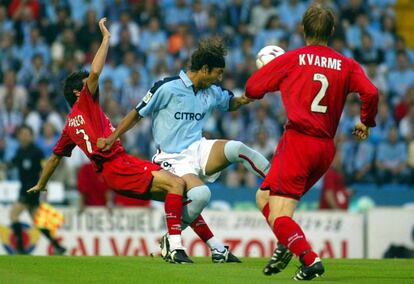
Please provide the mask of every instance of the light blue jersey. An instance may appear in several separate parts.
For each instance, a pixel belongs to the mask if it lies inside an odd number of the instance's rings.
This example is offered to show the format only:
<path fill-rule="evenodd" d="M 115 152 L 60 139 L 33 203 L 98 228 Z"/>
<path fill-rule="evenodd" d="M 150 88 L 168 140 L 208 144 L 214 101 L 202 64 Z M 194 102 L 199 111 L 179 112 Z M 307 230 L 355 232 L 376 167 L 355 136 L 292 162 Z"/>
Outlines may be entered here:
<path fill-rule="evenodd" d="M 213 85 L 207 89 L 200 90 L 195 94 L 192 82 L 184 71 L 181 71 L 179 76 L 166 78 L 161 81 L 156 82 L 152 88 L 137 106 L 136 110 L 140 116 L 144 117 L 148 116 L 152 116 L 153 120 L 153 136 L 158 148 L 167 153 L 178 153 L 202 138 L 202 130 L 208 118 L 214 109 L 219 109 L 223 111 L 228 111 L 231 98 L 233 97 L 233 93 L 218 86 Z"/>

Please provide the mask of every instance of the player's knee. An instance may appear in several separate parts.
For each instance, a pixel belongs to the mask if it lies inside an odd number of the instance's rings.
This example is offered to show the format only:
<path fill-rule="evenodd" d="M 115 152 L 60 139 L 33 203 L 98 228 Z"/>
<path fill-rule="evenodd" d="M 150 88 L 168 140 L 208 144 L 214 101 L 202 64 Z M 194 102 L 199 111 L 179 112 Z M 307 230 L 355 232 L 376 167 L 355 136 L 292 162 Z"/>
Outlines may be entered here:
<path fill-rule="evenodd" d="M 211 197 L 211 193 L 209 189 L 206 185 L 201 185 L 203 186 L 198 186 L 193 188 L 189 190 L 187 194 L 188 198 L 192 200 L 192 202 L 197 204 L 198 207 L 203 208 L 207 206 L 209 202 Z"/>
<path fill-rule="evenodd" d="M 182 178 L 178 177 L 173 177 L 171 180 L 171 185 L 168 192 L 180 195 L 184 195 L 183 194 L 185 187 L 185 182 Z"/>
<path fill-rule="evenodd" d="M 264 191 L 265 190 L 258 189 L 256 193 L 256 203 L 259 209 L 262 210 L 268 202 L 269 200 L 269 192 L 268 190 Z"/>
<path fill-rule="evenodd" d="M 224 151 L 226 157 L 229 162 L 235 162 L 239 159 L 239 155 L 243 147 L 248 147 L 242 143 L 243 142 L 232 140 L 230 140 L 225 144 Z"/>

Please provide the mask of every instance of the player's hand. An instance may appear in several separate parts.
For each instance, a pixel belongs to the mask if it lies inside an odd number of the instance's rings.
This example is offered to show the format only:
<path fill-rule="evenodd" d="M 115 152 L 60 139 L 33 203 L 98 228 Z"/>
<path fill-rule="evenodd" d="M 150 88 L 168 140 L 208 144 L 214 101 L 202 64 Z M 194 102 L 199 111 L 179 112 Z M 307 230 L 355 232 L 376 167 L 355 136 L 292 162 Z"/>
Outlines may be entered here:
<path fill-rule="evenodd" d="M 99 23 L 99 27 L 101 31 L 102 35 L 105 39 L 105 37 L 110 37 L 110 33 L 107 28 L 106 29 L 105 23 L 107 19 L 105 16 L 104 18 L 100 19 Z"/>
<path fill-rule="evenodd" d="M 28 190 L 26 191 L 29 193 L 35 193 L 43 191 L 45 191 L 46 193 L 47 189 L 43 186 L 36 185 L 34 186 Z"/>
<path fill-rule="evenodd" d="M 248 104 L 254 101 L 254 100 L 247 97 L 245 93 L 243 93 L 243 94 L 240 98 L 240 103 L 244 105 L 247 104 Z"/>
<path fill-rule="evenodd" d="M 357 137 L 357 138 L 361 140 L 365 140 L 368 138 L 369 134 L 369 127 L 362 123 L 357 123 L 355 126 L 353 131 L 352 134 Z"/>
<path fill-rule="evenodd" d="M 102 151 L 108 151 L 112 146 L 115 141 L 110 140 L 112 139 L 106 138 L 98 138 L 97 141 L 96 145 L 98 149 L 100 149 Z"/>

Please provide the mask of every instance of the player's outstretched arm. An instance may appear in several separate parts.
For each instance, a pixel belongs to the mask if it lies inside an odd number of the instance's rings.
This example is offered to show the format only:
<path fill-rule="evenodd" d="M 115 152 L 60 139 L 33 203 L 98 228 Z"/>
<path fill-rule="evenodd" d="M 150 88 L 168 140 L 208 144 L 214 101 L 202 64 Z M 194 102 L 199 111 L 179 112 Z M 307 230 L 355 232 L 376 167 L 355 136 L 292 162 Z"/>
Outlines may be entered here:
<path fill-rule="evenodd" d="M 36 185 L 28 190 L 27 192 L 32 193 L 43 191 L 47 191 L 46 186 L 47 183 L 57 167 L 60 163 L 62 157 L 54 154 L 50 157 L 42 171 L 40 178 Z"/>
<path fill-rule="evenodd" d="M 121 121 L 113 133 L 109 136 L 105 138 L 98 138 L 97 143 L 97 147 L 103 151 L 106 151 L 110 149 L 115 141 L 123 134 L 133 127 L 140 119 L 141 117 L 135 109 L 129 112 Z"/>
<path fill-rule="evenodd" d="M 104 66 L 109 48 L 109 44 L 110 34 L 108 30 L 105 25 L 106 18 L 102 18 L 99 22 L 99 26 L 103 37 L 101 44 L 92 62 L 89 76 L 87 80 L 87 85 L 89 92 L 93 95 L 95 94 L 98 87 L 98 80 Z"/>
<path fill-rule="evenodd" d="M 246 96 L 244 92 L 243 95 L 240 97 L 233 97 L 230 102 L 229 111 L 233 111 L 237 110 L 243 105 L 249 104 L 249 103 L 253 101 L 254 100 L 247 97 Z"/>

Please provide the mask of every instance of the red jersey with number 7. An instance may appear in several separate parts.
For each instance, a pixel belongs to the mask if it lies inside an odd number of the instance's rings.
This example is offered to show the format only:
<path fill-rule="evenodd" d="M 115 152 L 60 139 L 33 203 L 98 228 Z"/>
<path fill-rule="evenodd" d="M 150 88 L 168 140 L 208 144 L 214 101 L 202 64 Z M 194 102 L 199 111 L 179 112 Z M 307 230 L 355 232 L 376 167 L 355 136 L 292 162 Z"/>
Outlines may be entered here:
<path fill-rule="evenodd" d="M 348 58 L 325 46 L 315 46 L 311 45 L 288 52 L 276 58 L 254 73 L 246 83 L 246 97 L 260 99 L 268 92 L 281 91 L 282 99 L 288 118 L 286 129 L 293 129 L 303 134 L 323 138 L 334 138 L 348 93 L 358 93 L 361 100 L 361 122 L 370 127 L 374 127 L 378 101 L 378 92 L 376 88 L 367 77 L 361 67 L 355 60 Z"/>
<path fill-rule="evenodd" d="M 79 99 L 73 106 L 67 118 L 66 124 L 56 145 L 53 151 L 55 155 L 64 156 L 71 156 L 72 151 L 75 146 L 79 146 L 89 159 L 93 162 L 97 169 L 100 169 L 100 165 L 102 162 L 110 159 L 119 153 L 124 152 L 124 149 L 119 140 L 116 141 L 110 150 L 104 152 L 97 148 L 96 143 L 98 138 L 102 137 L 106 137 L 110 135 L 114 129 L 110 121 L 101 108 L 99 104 L 99 92 L 97 91 L 95 95 L 90 94 L 86 83 L 80 93 Z"/>

